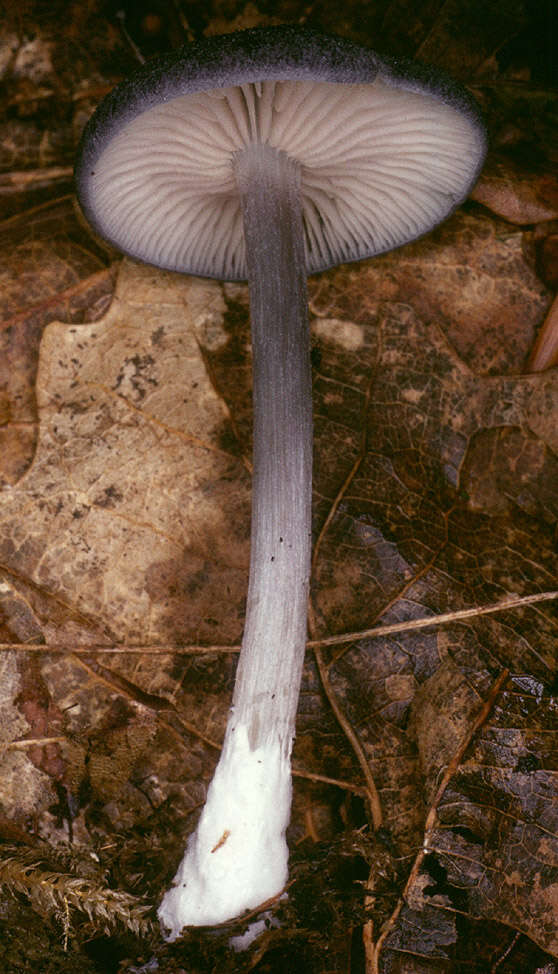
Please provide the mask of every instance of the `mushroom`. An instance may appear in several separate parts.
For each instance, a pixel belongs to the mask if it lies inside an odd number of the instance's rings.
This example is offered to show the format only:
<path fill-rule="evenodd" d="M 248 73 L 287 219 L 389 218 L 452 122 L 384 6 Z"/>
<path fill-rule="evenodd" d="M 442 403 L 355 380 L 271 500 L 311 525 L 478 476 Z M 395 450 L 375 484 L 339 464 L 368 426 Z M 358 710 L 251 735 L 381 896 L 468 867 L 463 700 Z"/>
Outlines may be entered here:
<path fill-rule="evenodd" d="M 311 382 L 306 275 L 390 250 L 418 237 L 447 217 L 467 196 L 482 166 L 486 137 L 476 104 L 462 88 L 432 69 L 383 57 L 346 41 L 293 26 L 247 30 L 206 40 L 149 63 L 111 92 L 85 128 L 75 171 L 81 207 L 95 230 L 126 254 L 161 268 L 231 281 L 249 280 L 252 335 L 254 421 L 251 555 L 245 627 L 232 704 L 220 757 L 196 831 L 191 836 L 171 889 L 165 894 L 158 914 L 171 940 L 187 925 L 211 925 L 233 918 L 280 893 L 288 877 L 288 852 L 285 836 L 290 817 L 291 789 L 290 759 L 305 648 L 311 545 Z"/>

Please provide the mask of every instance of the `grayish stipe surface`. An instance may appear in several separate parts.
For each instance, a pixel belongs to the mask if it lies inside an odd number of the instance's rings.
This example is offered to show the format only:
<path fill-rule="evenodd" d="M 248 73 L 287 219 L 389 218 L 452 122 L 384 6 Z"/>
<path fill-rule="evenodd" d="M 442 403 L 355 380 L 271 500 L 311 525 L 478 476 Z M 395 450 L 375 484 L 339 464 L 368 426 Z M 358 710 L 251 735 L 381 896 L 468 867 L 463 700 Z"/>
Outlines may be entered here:
<path fill-rule="evenodd" d="M 311 379 L 307 297 L 300 190 L 300 166 L 295 160 L 267 145 L 256 144 L 236 155 L 234 169 L 242 203 L 250 293 L 253 360 L 254 450 L 251 557 L 245 629 L 234 694 L 232 722 L 247 725 L 249 742 L 255 748 L 277 737 L 285 754 L 290 754 L 307 630 L 307 604 L 311 547 L 311 488 L 312 442 Z"/>

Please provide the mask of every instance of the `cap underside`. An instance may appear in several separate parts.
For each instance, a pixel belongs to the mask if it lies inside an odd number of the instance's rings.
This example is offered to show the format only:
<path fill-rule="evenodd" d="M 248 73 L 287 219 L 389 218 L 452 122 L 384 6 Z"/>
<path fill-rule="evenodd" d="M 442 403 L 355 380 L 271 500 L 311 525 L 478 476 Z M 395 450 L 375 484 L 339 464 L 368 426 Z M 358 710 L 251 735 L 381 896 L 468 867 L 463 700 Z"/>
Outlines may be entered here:
<path fill-rule="evenodd" d="M 233 173 L 234 155 L 254 142 L 264 142 L 288 154 L 300 164 L 307 273 L 390 250 L 423 234 L 446 217 L 466 197 L 484 154 L 484 137 L 473 119 L 438 97 L 396 87 L 379 77 L 372 84 L 358 85 L 321 82 L 267 80 L 176 97 L 133 118 L 104 148 L 87 177 L 87 198 L 96 228 L 121 250 L 144 261 L 169 269 L 229 280 L 245 280 L 246 268 L 241 205 Z"/>

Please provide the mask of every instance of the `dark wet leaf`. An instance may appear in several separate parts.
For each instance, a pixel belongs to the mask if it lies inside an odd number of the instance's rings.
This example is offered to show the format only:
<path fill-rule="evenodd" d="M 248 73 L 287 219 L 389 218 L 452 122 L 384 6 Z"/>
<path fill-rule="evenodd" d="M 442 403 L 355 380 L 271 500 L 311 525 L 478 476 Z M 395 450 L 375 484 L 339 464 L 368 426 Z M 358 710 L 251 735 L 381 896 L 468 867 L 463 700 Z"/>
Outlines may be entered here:
<path fill-rule="evenodd" d="M 188 3 L 40 4 L 9 1 L 0 31 L 0 284 L 3 300 L 0 333 L 0 781 L 0 865 L 20 898 L 2 897 L 0 966 L 7 974 L 113 970 L 201 971 L 416 972 L 555 972 L 557 968 L 556 675 L 557 615 L 553 602 L 323 648 L 321 666 L 331 698 L 325 699 L 312 655 L 307 656 L 299 711 L 293 820 L 289 831 L 294 885 L 278 909 L 282 926 L 266 933 L 248 956 L 230 951 L 228 930 L 210 939 L 202 932 L 170 950 L 135 933 L 106 935 L 121 895 L 125 913 L 139 899 L 155 903 L 172 873 L 206 794 L 229 706 L 243 616 L 249 544 L 250 364 L 247 289 L 175 278 L 124 264 L 88 233 L 73 209 L 71 167 L 81 128 L 95 105 L 139 60 L 209 33 L 284 21 L 308 23 L 384 50 L 442 65 L 471 87 L 486 113 L 492 142 L 488 166 L 471 202 L 427 239 L 363 265 L 343 268 L 310 281 L 315 427 L 314 527 L 317 552 L 313 582 L 314 636 L 359 631 L 557 588 L 557 373 L 523 374 L 544 321 L 551 320 L 556 281 L 556 102 L 550 3 L 379 0 L 332 5 Z M 96 918 L 64 905 L 64 894 L 95 891 L 105 904 Z M 384 826 L 373 836 L 365 770 L 377 784 Z M 45 842 L 55 864 L 29 872 Z M 24 886 L 28 879 L 47 882 L 42 899 Z M 228 645 L 232 651 L 196 652 L 199 643 Z"/>

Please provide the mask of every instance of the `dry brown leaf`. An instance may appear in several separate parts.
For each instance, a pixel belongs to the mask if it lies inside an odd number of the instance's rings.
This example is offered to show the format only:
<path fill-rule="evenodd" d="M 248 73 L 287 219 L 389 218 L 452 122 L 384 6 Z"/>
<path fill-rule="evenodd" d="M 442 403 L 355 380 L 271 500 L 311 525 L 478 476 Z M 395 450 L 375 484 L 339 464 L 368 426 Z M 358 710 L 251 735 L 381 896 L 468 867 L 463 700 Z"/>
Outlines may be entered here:
<path fill-rule="evenodd" d="M 471 194 L 472 198 L 481 203 L 493 212 L 512 223 L 520 225 L 529 225 L 558 219 L 558 177 L 551 173 L 540 174 L 527 171 L 506 161 L 494 162 L 491 167 L 485 170 Z"/>
<path fill-rule="evenodd" d="M 555 955 L 558 949 L 555 924 L 557 897 L 556 868 L 558 845 L 555 808 L 557 743 L 546 731 L 556 720 L 556 705 L 533 680 L 516 678 L 496 702 L 466 755 L 459 760 L 439 792 L 440 768 L 451 764 L 467 734 L 477 707 L 471 690 L 450 660 L 416 694 L 413 709 L 421 766 L 426 778 L 429 801 L 435 801 L 427 818 L 430 823 L 398 916 L 385 940 L 386 955 L 396 956 L 400 953 L 433 960 L 454 958 L 459 939 L 456 918 L 465 913 L 484 922 L 498 921 L 529 936 Z"/>
<path fill-rule="evenodd" d="M 51 207 L 26 215 L 26 220 L 10 221 L 2 227 L 6 252 L 0 272 L 0 289 L 4 299 L 0 319 L 0 483 L 14 484 L 29 466 L 35 452 L 37 433 L 37 416 L 35 387 L 39 345 L 43 328 L 56 315 L 64 316 L 70 322 L 94 317 L 96 302 L 105 300 L 112 287 L 112 275 L 99 260 L 98 256 L 83 248 L 79 241 L 63 234 L 71 225 L 67 208 L 61 213 L 61 207 Z"/>
<path fill-rule="evenodd" d="M 333 339 L 335 320 L 322 319 L 321 357 L 317 414 L 319 466 L 316 487 L 326 507 L 332 503 L 335 478 L 340 488 L 358 456 L 361 427 L 366 427 L 366 445 L 357 472 L 347 484 L 323 542 L 315 577 L 316 600 L 326 632 L 357 631 L 378 618 L 387 623 L 459 606 L 554 584 L 557 568 L 554 534 L 558 505 L 556 416 L 558 373 L 522 378 L 476 376 L 456 355 L 437 325 L 423 322 L 408 306 L 378 305 L 374 328 L 341 327 L 341 342 Z M 403 856 L 421 845 L 421 831 L 433 788 L 489 688 L 490 675 L 506 668 L 535 676 L 545 709 L 543 724 L 550 731 L 555 704 L 551 689 L 555 665 L 556 631 L 555 610 L 447 627 L 436 633 L 357 641 L 351 651 L 342 646 L 331 658 L 329 678 L 352 726 L 356 728 L 374 773 L 385 818 Z M 490 886 L 477 889 L 476 874 L 463 865 L 473 891 L 464 906 L 469 915 L 489 917 L 526 932 L 546 950 L 556 951 L 555 930 L 549 922 L 556 871 L 553 851 L 541 849 L 529 859 L 521 856 L 521 883 L 514 886 L 513 903 Z M 498 855 L 509 871 L 516 849 L 514 834 L 526 815 L 535 835 L 558 834 L 558 816 L 549 801 L 523 807 L 520 793 L 508 822 L 504 788 L 514 793 L 517 778 L 504 782 L 481 767 L 484 790 L 478 814 L 490 803 L 503 838 L 496 848 L 477 848 L 478 872 L 495 874 Z M 402 911 L 385 948 L 448 958 L 458 939 L 451 915 L 436 915 L 437 901 L 418 900 L 415 889 L 414 915 Z M 546 791 L 551 788 L 556 756 L 534 748 Z M 356 276 L 343 293 L 348 305 L 357 306 L 361 279 Z M 530 750 L 530 738 L 518 727 L 515 744 L 519 757 Z M 445 896 L 464 883 L 441 859 L 448 876 Z M 457 835 L 468 826 L 467 817 L 456 813 L 452 821 Z M 407 725 L 410 705 L 415 715 L 414 724 Z M 466 763 L 455 780 L 467 775 Z"/>
<path fill-rule="evenodd" d="M 47 655 L 36 648 L 124 644 L 237 643 L 242 629 L 248 555 L 250 416 L 247 289 L 183 280 L 124 265 L 112 311 L 92 325 L 111 292 L 106 253 L 77 230 L 66 199 L 76 140 L 93 104 L 137 62 L 121 23 L 92 5 L 53 4 L 7 4 L 8 28 L 0 37 L 0 65 L 7 112 L 1 117 L 0 240 L 6 322 L 0 356 L 3 367 L 0 520 L 0 636 L 3 643 L 33 643 L 34 653 L 0 656 L 0 836 L 34 845 L 37 831 L 55 846 L 96 855 L 113 888 L 157 898 L 176 865 L 213 768 L 232 690 L 233 655 Z M 314 516 L 319 545 L 313 586 L 321 635 L 497 602 L 503 594 L 556 589 L 556 374 L 518 378 L 551 303 L 554 278 L 555 95 L 550 91 L 550 44 L 536 19 L 550 4 L 433 2 L 347 0 L 348 5 L 274 8 L 276 18 L 308 22 L 377 47 L 443 65 L 473 88 L 486 113 L 498 172 L 479 198 L 428 239 L 359 267 L 344 268 L 311 282 L 316 426 Z M 269 969 L 348 970 L 357 953 L 366 906 L 367 959 L 385 930 L 378 958 L 380 971 L 553 971 L 557 924 L 550 911 L 556 880 L 556 816 L 549 794 L 555 772 L 555 609 L 548 604 L 323 649 L 330 689 L 379 787 L 385 830 L 370 838 L 362 771 L 320 692 L 317 671 L 307 656 L 295 747 L 297 776 L 290 836 L 293 879 L 280 928 L 261 939 L 252 963 Z M 123 26 L 145 57 L 208 31 L 269 17 L 255 8 L 193 7 L 162 2 L 153 18 L 127 6 Z M 42 916 L 34 929 L 19 902 L 3 899 L 0 963 L 10 974 L 23 952 L 55 972 L 91 969 L 84 951 L 57 956 L 66 914 L 52 937 Z M 225 940 L 202 937 L 170 956 L 157 950 L 158 970 L 239 970 L 240 960 L 224 949 Z M 505 667 L 513 672 L 477 727 L 475 723 Z M 35 403 L 36 368 L 42 328 L 54 316 L 62 320 L 44 336 Z M 524 233 L 504 220 L 547 221 Z M 121 942 L 99 940 L 114 958 Z"/>
<path fill-rule="evenodd" d="M 533 372 L 542 371 L 558 364 L 558 297 L 556 297 L 551 306 L 548 314 L 543 323 L 528 363 L 528 369 Z"/>
<path fill-rule="evenodd" d="M 362 269 L 344 268 L 326 278 L 317 279 L 311 293 L 313 310 L 318 314 L 358 322 L 366 319 L 381 301 L 409 303 L 425 321 L 434 320 L 441 326 L 460 357 L 477 373 L 501 374 L 521 371 L 534 339 L 535 331 L 542 322 L 551 302 L 550 295 L 535 274 L 524 253 L 523 236 L 517 228 L 497 222 L 483 215 L 460 212 L 423 240 L 370 261 Z M 360 284 L 352 283 L 357 273 Z"/>
<path fill-rule="evenodd" d="M 226 343 L 221 292 L 216 284 L 162 274 L 127 262 L 121 269 L 114 301 L 105 317 L 90 325 L 50 324 L 42 338 L 37 386 L 40 433 L 33 465 L 14 487 L 5 488 L 0 505 L 0 562 L 4 571 L 2 608 L 3 638 L 67 644 L 95 640 L 173 644 L 186 640 L 234 642 L 240 636 L 247 574 L 249 509 L 249 484 L 244 464 L 221 443 L 228 413 L 209 381 L 200 346 Z M 151 805 L 129 781 L 137 764 L 150 776 L 155 693 L 172 695 L 180 684 L 164 660 L 122 660 L 120 670 L 136 684 L 124 684 L 70 657 L 45 658 L 37 671 L 31 660 L 6 658 L 3 664 L 12 668 L 5 682 L 6 739 L 2 765 L 2 811 L 15 822 L 33 813 L 42 819 L 45 832 L 58 836 L 58 827 L 50 812 L 59 785 L 75 800 L 86 775 L 89 791 L 107 810 L 117 797 L 120 829 L 151 812 Z M 206 745 L 193 743 L 189 757 L 169 751 L 173 782 L 184 776 L 184 793 L 201 800 L 201 773 L 210 774 Z M 209 692 L 197 708 L 201 735 L 203 714 L 218 727 L 227 707 L 220 706 L 216 717 Z M 83 818 L 70 827 L 88 845 L 92 840 Z M 37 742 L 24 750 L 8 745 L 30 738 Z M 30 690 L 44 683 L 45 699 Z M 7 719 L 13 707 L 22 720 Z M 165 755 L 157 771 L 164 777 Z M 62 734 L 58 717 L 64 713 Z"/>
<path fill-rule="evenodd" d="M 162 275 L 132 264 L 123 265 L 115 299 L 106 317 L 90 325 L 50 324 L 43 336 L 37 388 L 42 433 L 31 470 L 2 499 L 2 563 L 12 571 L 64 602 L 124 642 L 199 639 L 238 637 L 248 549 L 247 535 L 248 487 L 239 460 L 221 447 L 220 440 L 227 416 L 208 379 L 196 336 L 206 320 L 222 316 L 220 290 L 213 284 Z M 214 586 L 210 577 L 220 567 L 219 582 Z"/>
<path fill-rule="evenodd" d="M 234 316 L 225 329 L 222 291 L 216 284 L 159 273 L 124 262 L 110 312 L 92 325 L 50 324 L 42 341 L 37 387 L 41 431 L 34 463 L 25 476 L 2 495 L 0 549 L 12 610 L 6 614 L 6 636 L 61 643 L 111 640 L 161 644 L 238 641 L 241 629 L 248 552 L 249 482 L 239 455 L 230 449 L 228 412 L 216 388 L 234 342 L 239 376 L 246 373 L 246 320 Z M 361 311 L 353 320 L 320 316 L 313 320 L 313 339 L 320 358 L 315 374 L 316 522 L 321 523 L 361 451 L 361 462 L 322 541 L 316 570 L 316 599 L 325 632 L 365 629 L 379 617 L 388 622 L 552 587 L 556 563 L 550 534 L 556 511 L 556 374 L 526 377 L 478 376 L 461 361 L 436 323 L 427 323 L 407 305 L 369 301 L 370 264 L 359 273 L 339 271 L 322 282 L 338 304 Z M 232 663 L 225 660 L 186 661 L 174 669 L 172 658 L 116 657 L 103 670 L 69 657 L 45 657 L 40 671 L 52 709 L 18 706 L 23 678 L 15 672 L 6 704 L 22 715 L 44 714 L 43 734 L 61 733 L 56 714 L 66 714 L 58 747 L 37 744 L 37 756 L 12 748 L 4 754 L 12 781 L 27 781 L 25 809 L 4 797 L 4 812 L 17 822 L 33 808 L 47 834 L 60 836 L 49 808 L 57 781 L 73 794 L 86 778 L 90 796 L 116 828 L 131 829 L 172 793 L 185 809 L 201 803 L 214 758 L 201 735 L 219 740 L 229 700 Z M 531 672 L 543 687 L 553 663 L 553 611 L 541 608 L 510 617 L 357 643 L 334 656 L 328 673 L 341 707 L 358 734 L 378 785 L 385 821 L 399 856 L 410 856 L 419 843 L 429 789 L 499 666 Z M 318 748 L 317 727 L 327 727 L 309 670 L 303 688 L 297 763 L 335 777 L 355 778 L 355 767 L 328 729 L 329 747 Z M 503 897 L 497 914 L 479 897 L 468 908 L 471 917 L 482 914 L 518 926 L 551 951 L 554 941 L 539 926 L 526 926 L 523 915 L 532 909 L 532 864 L 524 875 L 513 915 Z M 437 904 L 412 893 L 434 955 L 455 931 Z M 168 696 L 200 734 L 198 741 L 155 719 Z M 406 907 L 385 946 L 385 951 L 424 949 L 411 938 Z M 429 709 L 436 681 L 441 686 L 434 747 L 418 728 L 436 724 Z M 82 842 L 92 843 L 85 804 L 72 825 Z M 304 819 L 317 837 L 306 806 L 296 803 L 293 829 Z M 29 720 L 10 739 L 36 735 Z M 149 803 L 138 789 L 139 782 L 148 782 Z M 447 671 L 457 683 L 449 689 L 442 679 Z M 228 289 L 232 304 L 244 294 Z M 416 723 L 405 726 L 412 705 Z"/>

